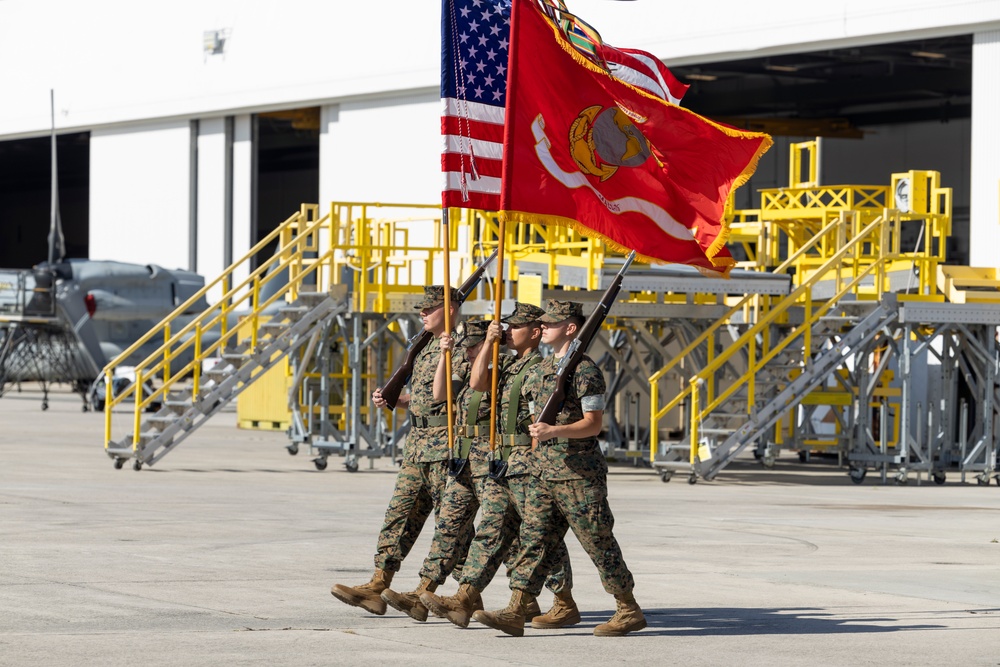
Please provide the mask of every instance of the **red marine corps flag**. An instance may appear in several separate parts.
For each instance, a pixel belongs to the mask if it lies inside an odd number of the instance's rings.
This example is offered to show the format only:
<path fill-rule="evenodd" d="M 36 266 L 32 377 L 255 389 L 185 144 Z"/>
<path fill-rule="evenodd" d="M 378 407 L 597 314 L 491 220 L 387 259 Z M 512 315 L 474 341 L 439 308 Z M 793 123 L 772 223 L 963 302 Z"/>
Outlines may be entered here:
<path fill-rule="evenodd" d="M 766 134 L 739 131 L 713 122 L 612 75 L 600 62 L 585 56 L 542 10 L 536 0 L 514 0 L 504 137 L 501 206 L 510 221 L 563 223 L 604 239 L 612 248 L 636 250 L 639 256 L 649 261 L 682 263 L 725 272 L 734 262 L 724 246 L 729 232 L 723 221 L 725 202 L 731 190 L 747 180 L 772 141 Z"/>

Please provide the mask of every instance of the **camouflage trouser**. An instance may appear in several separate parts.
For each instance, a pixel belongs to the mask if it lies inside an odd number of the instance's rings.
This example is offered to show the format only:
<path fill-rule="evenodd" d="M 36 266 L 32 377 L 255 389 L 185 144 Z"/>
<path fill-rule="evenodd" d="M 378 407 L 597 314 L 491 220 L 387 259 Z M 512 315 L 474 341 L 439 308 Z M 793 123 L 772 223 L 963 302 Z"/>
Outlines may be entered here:
<path fill-rule="evenodd" d="M 530 509 L 525 513 L 521 531 L 522 548 L 516 560 L 510 584 L 512 589 L 524 590 L 536 596 L 542 588 L 537 582 L 551 557 L 548 553 L 555 538 L 563 538 L 569 526 L 597 568 L 605 590 L 612 595 L 630 593 L 634 586 L 633 576 L 625 564 L 620 547 L 613 534 L 614 518 L 607 499 L 607 474 L 595 478 L 560 481 L 546 481 L 535 479 L 536 483 L 527 487 L 527 504 Z"/>
<path fill-rule="evenodd" d="M 526 487 L 537 482 L 531 475 L 519 475 L 497 481 L 487 477 L 479 478 L 477 486 L 482 510 L 482 516 L 466 560 L 462 583 L 470 584 L 481 592 L 489 585 L 499 568 L 501 561 L 507 565 L 508 574 L 512 574 L 515 559 L 520 550 L 519 536 L 526 497 Z M 572 572 L 568 554 L 562 537 L 566 531 L 566 527 L 547 545 L 545 562 L 536 570 L 537 596 L 543 585 L 554 593 L 572 589 Z"/>
<path fill-rule="evenodd" d="M 392 572 L 396 572 L 416 541 L 427 519 L 433 510 L 436 516 L 439 512 L 448 479 L 448 460 L 421 463 L 403 463 L 397 476 L 392 498 L 386 511 L 384 522 L 380 532 L 374 561 L 375 567 Z M 471 527 L 466 538 L 466 547 L 460 552 L 464 555 L 472 535 Z"/>
<path fill-rule="evenodd" d="M 474 533 L 474 520 L 480 506 L 477 490 L 477 482 L 482 479 L 474 480 L 470 473 L 468 464 L 458 476 L 449 478 L 441 502 L 435 525 L 435 530 L 430 550 L 423 563 L 420 575 L 434 581 L 439 585 L 443 584 L 450 572 L 459 581 L 463 569 L 463 565 Z"/>

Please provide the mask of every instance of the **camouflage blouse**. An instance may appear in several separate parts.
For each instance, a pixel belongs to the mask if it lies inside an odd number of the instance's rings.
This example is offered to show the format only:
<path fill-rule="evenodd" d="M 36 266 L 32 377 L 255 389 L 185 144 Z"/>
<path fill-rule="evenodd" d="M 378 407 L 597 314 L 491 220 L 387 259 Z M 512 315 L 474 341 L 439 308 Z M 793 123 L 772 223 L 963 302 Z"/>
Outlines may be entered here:
<path fill-rule="evenodd" d="M 607 463 L 598 446 L 596 437 L 579 439 L 542 441 L 533 453 L 534 473 L 542 479 L 553 481 L 588 478 L 607 474 Z M 589 410 L 603 409 L 603 405 L 606 383 L 602 372 L 589 356 L 585 356 L 567 380 L 565 403 L 556 418 L 556 425 L 571 424 L 583 419 L 586 404 Z M 558 360 L 554 355 L 548 357 L 530 370 L 522 388 L 522 395 L 527 398 L 533 415 L 538 415 L 555 389 Z"/>
<path fill-rule="evenodd" d="M 473 438 L 468 457 L 468 466 L 473 477 L 481 477 L 488 474 L 488 463 L 489 443 L 488 432 L 490 417 L 490 392 L 484 392 L 480 401 L 477 417 L 482 434 Z M 468 426 L 468 415 L 472 397 L 475 392 L 468 383 L 471 370 L 471 365 L 466 358 L 462 364 L 453 364 L 453 386 L 462 388 L 457 390 L 455 422 L 456 426 L 455 454 L 458 455 L 460 429 Z"/>
<path fill-rule="evenodd" d="M 435 338 L 421 352 L 414 361 L 413 370 L 410 381 L 410 401 L 411 429 L 406 439 L 405 461 L 411 463 L 440 461 L 448 459 L 446 418 L 447 412 L 446 401 L 435 401 L 433 394 L 433 383 L 441 353 L 440 346 L 440 339 Z M 453 354 L 453 376 L 457 372 L 468 374 L 468 370 L 462 371 L 461 366 L 469 366 L 463 355 Z M 424 425 L 420 422 L 425 418 L 441 424 Z"/>

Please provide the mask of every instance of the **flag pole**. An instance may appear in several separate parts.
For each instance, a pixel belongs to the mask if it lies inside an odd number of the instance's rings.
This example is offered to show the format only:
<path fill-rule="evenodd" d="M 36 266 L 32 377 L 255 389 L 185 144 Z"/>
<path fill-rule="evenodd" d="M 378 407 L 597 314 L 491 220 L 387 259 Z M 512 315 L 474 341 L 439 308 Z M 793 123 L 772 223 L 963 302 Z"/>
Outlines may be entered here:
<path fill-rule="evenodd" d="M 444 311 L 444 327 L 446 335 L 452 336 L 451 307 L 450 252 L 450 219 L 451 209 L 447 207 L 442 207 L 442 216 L 443 255 Z M 445 351 L 447 434 L 449 466 L 454 454 L 454 436 L 452 372 L 452 353 L 450 349 Z"/>
<path fill-rule="evenodd" d="M 497 257 L 497 271 L 494 283 L 494 313 L 493 322 L 500 323 L 504 283 L 504 251 L 506 235 L 506 216 L 503 211 L 498 214 L 499 222 Z M 490 400 L 490 422 L 489 449 L 491 457 L 495 454 L 496 446 L 497 405 L 499 373 L 499 352 L 501 340 L 494 340 L 492 351 L 491 387 Z"/>

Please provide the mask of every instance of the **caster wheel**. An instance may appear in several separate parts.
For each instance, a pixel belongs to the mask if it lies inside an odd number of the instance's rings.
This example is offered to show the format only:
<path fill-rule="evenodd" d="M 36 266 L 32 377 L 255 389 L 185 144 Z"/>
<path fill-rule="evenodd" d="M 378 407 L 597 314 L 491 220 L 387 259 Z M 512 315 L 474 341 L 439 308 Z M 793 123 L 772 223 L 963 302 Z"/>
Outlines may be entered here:
<path fill-rule="evenodd" d="M 896 484 L 902 486 L 907 485 L 908 481 L 908 476 L 904 473 L 900 473 L 896 475 L 895 480 Z"/>
<path fill-rule="evenodd" d="M 756 449 L 753 451 L 753 455 L 756 460 L 760 460 L 764 457 L 764 453 L 762 450 Z"/>
<path fill-rule="evenodd" d="M 289 455 L 294 456 L 298 454 L 299 450 L 299 448 L 297 444 L 292 444 L 294 445 L 290 445 L 286 446 L 287 452 L 288 450 Z"/>
<path fill-rule="evenodd" d="M 698 479 L 698 478 L 696 474 L 691 474 L 688 479 L 688 481 L 689 485 L 693 485 L 697 483 Z"/>
<path fill-rule="evenodd" d="M 990 483 L 990 479 L 988 475 L 984 473 L 985 474 L 978 475 L 976 479 L 977 479 L 977 485 L 982 486 L 988 486 Z"/>
<path fill-rule="evenodd" d="M 117 458 L 115 459 L 114 460 L 114 468 L 117 469 L 122 469 L 124 465 L 125 461 L 126 460 L 121 458 Z"/>
<path fill-rule="evenodd" d="M 142 464 L 141 460 L 137 459 L 133 462 L 132 466 L 134 471 L 140 471 L 142 468 Z"/>
<path fill-rule="evenodd" d="M 47 411 L 49 407 L 49 406 L 47 402 L 43 402 L 41 405 L 42 412 L 43 411 Z"/>
<path fill-rule="evenodd" d="M 672 477 L 672 473 L 669 471 L 664 471 L 660 473 L 660 478 L 663 483 L 669 483 Z"/>
<path fill-rule="evenodd" d="M 933 474 L 932 478 L 935 484 L 940 485 L 945 484 L 946 480 L 946 474 L 943 472 L 937 472 Z"/>
<path fill-rule="evenodd" d="M 314 465 L 317 470 L 322 471 L 327 468 L 327 462 L 325 458 L 318 458 L 313 460 Z"/>
<path fill-rule="evenodd" d="M 850 468 L 849 474 L 851 481 L 855 484 L 860 484 L 864 481 L 867 472 L 865 468 Z"/>
<path fill-rule="evenodd" d="M 808 463 L 810 460 L 810 452 L 806 451 L 800 451 L 798 454 L 799 461 L 803 463 Z"/>
<path fill-rule="evenodd" d="M 764 468 L 770 469 L 774 467 L 775 461 L 775 457 L 771 455 L 766 455 L 761 459 L 761 463 Z"/>
<path fill-rule="evenodd" d="M 89 412 L 89 408 L 87 405 L 83 405 L 82 408 L 81 407 L 83 413 L 85 413 Z"/>
<path fill-rule="evenodd" d="M 347 471 L 353 473 L 358 471 L 359 467 L 357 460 L 350 460 L 345 463 L 345 467 Z"/>
<path fill-rule="evenodd" d="M 99 400 L 94 403 L 94 410 L 98 412 L 103 412 L 105 409 L 105 402 Z"/>

